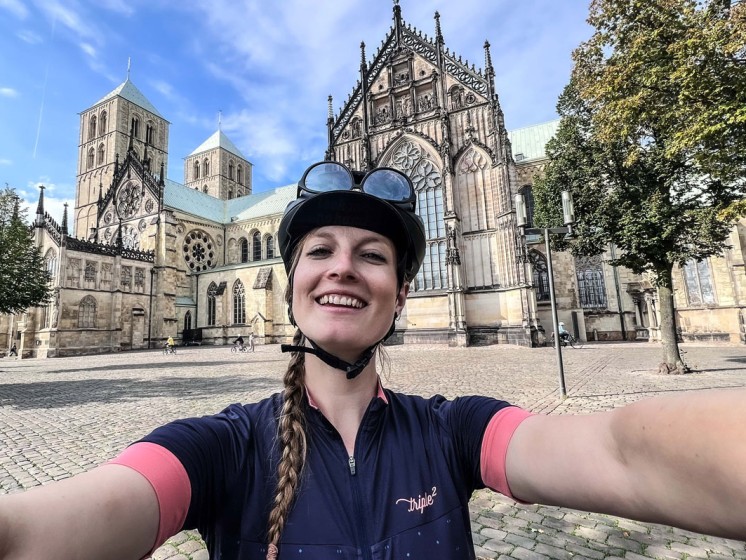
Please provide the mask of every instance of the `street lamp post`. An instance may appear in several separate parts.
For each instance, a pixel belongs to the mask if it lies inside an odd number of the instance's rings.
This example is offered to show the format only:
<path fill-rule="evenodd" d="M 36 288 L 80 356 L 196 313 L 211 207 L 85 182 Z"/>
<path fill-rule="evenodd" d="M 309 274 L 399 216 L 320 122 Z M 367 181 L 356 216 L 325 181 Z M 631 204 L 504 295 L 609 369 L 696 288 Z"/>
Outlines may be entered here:
<path fill-rule="evenodd" d="M 555 346 L 558 366 L 561 398 L 567 397 L 561 346 L 561 342 L 558 331 L 558 315 L 556 302 L 550 239 L 551 234 L 560 234 L 570 239 L 573 234 L 572 227 L 575 221 L 573 201 L 570 192 L 562 190 L 562 202 L 565 227 L 543 228 L 527 227 L 528 223 L 526 205 L 523 194 L 515 194 L 515 200 L 516 220 L 522 236 L 529 235 L 543 235 L 547 259 L 547 268 L 549 283 L 551 308 Z"/>

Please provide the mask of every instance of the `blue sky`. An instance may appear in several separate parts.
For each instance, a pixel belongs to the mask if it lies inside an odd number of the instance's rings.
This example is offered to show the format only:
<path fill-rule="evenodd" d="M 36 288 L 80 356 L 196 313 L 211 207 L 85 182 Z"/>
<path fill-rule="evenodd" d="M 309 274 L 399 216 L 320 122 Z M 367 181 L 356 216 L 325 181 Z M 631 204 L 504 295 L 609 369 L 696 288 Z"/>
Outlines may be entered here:
<path fill-rule="evenodd" d="M 195 0 L 0 0 L 0 188 L 8 182 L 34 207 L 40 183 L 45 185 L 46 210 L 60 220 L 63 201 L 74 202 L 80 113 L 125 81 L 130 57 L 132 81 L 170 122 L 168 178 L 183 181 L 183 159 L 216 130 L 220 110 L 223 130 L 253 164 L 254 193 L 295 182 L 308 164 L 323 158 L 326 142 L 327 95 L 332 94 L 336 114 L 358 79 L 361 41 L 365 42 L 368 61 L 372 59 L 392 23 L 392 0 Z M 556 119 L 555 103 L 570 74 L 572 50 L 592 33 L 586 22 L 588 0 L 439 0 L 427 1 L 401 0 L 403 19 L 430 37 L 434 36 L 434 11 L 439 11 L 446 46 L 481 69 L 484 65 L 484 40 L 490 40 L 496 86 L 509 130 Z"/>

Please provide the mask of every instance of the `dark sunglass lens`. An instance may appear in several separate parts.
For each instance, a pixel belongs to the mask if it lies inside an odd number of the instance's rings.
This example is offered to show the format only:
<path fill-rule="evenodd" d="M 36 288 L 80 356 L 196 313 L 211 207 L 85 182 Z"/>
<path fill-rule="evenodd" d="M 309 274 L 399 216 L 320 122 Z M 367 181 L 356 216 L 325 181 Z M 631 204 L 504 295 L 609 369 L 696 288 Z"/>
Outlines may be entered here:
<path fill-rule="evenodd" d="M 350 190 L 352 183 L 349 172 L 341 165 L 334 163 L 322 163 L 314 167 L 308 171 L 304 179 L 305 188 L 313 192 L 323 192 L 339 190 Z"/>
<path fill-rule="evenodd" d="M 411 184 L 405 176 L 398 172 L 386 169 L 373 170 L 364 180 L 363 189 L 366 193 L 370 194 L 382 199 L 393 201 L 406 201 L 410 199 L 412 195 L 412 189 Z"/>

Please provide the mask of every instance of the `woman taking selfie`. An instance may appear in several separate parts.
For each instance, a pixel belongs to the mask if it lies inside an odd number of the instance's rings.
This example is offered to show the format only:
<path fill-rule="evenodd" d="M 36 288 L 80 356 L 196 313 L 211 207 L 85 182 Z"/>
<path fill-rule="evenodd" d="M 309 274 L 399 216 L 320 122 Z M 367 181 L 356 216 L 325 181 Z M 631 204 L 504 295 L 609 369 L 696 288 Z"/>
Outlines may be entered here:
<path fill-rule="evenodd" d="M 297 326 L 284 379 L 284 391 L 257 403 L 231 406 L 215 416 L 179 420 L 157 429 L 105 465 L 66 480 L 0 499 L 0 558 L 15 559 L 143 558 L 180 529 L 198 528 L 214 559 L 325 559 L 474 558 L 468 503 L 474 490 L 487 487 L 523 502 L 550 504 L 673 525 L 700 532 L 732 538 L 746 537 L 746 392 L 742 390 L 694 392 L 645 400 L 613 411 L 580 416 L 538 416 L 490 397 L 426 398 L 393 392 L 383 387 L 378 374 L 381 344 L 391 335 L 425 251 L 424 227 L 415 212 L 416 196 L 409 178 L 395 170 L 382 168 L 363 174 L 330 161 L 309 167 L 299 183 L 297 199 L 286 208 L 277 237 L 290 284 L 286 295 L 291 322 Z"/>

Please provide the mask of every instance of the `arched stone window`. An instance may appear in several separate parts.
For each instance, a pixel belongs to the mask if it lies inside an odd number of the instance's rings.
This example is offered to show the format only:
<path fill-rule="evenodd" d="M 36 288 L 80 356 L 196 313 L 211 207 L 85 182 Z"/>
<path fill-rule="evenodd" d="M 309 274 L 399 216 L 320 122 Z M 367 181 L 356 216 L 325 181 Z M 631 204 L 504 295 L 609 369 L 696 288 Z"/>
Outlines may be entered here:
<path fill-rule="evenodd" d="M 246 320 L 245 305 L 245 291 L 243 283 L 239 280 L 236 280 L 233 287 L 233 324 L 245 324 Z"/>
<path fill-rule="evenodd" d="M 96 136 L 97 126 L 97 117 L 94 115 L 92 115 L 89 120 L 89 140 L 93 140 Z"/>
<path fill-rule="evenodd" d="M 239 242 L 240 248 L 240 262 L 244 263 L 249 261 L 249 257 L 248 240 L 245 238 L 241 238 Z"/>
<path fill-rule="evenodd" d="M 203 175 L 204 177 L 208 177 L 210 173 L 210 163 L 208 159 L 205 159 L 203 165 Z"/>
<path fill-rule="evenodd" d="M 216 307 L 217 289 L 217 285 L 212 281 L 207 290 L 207 326 L 216 326 Z"/>
<path fill-rule="evenodd" d="M 237 168 L 237 183 L 242 184 L 243 184 L 243 169 L 242 165 L 239 164 Z"/>
<path fill-rule="evenodd" d="M 252 261 L 257 261 L 261 260 L 262 255 L 261 254 L 261 235 L 257 230 L 252 236 Z"/>
<path fill-rule="evenodd" d="M 87 158 L 87 169 L 90 169 L 94 167 L 95 163 L 95 151 L 93 147 L 92 147 L 88 149 Z"/>
<path fill-rule="evenodd" d="M 51 285 L 55 285 L 57 278 L 57 255 L 55 251 L 51 248 L 46 252 L 45 257 L 46 269 L 49 274 L 49 280 Z"/>
<path fill-rule="evenodd" d="M 228 192 L 228 198 L 229 200 L 233 198 L 233 191 L 229 189 Z"/>
<path fill-rule="evenodd" d="M 266 259 L 270 259 L 274 258 L 274 240 L 272 235 L 268 235 L 265 239 L 265 249 Z"/>
<path fill-rule="evenodd" d="M 404 172 L 411 178 L 417 194 L 417 212 L 425 226 L 427 246 L 423 265 L 413 284 L 413 290 L 439 289 L 435 286 L 447 287 L 447 275 L 445 259 L 445 224 L 443 216 L 443 181 L 441 171 L 432 160 L 428 159 L 428 153 L 415 142 L 405 141 L 400 144 L 393 153 L 389 165 Z"/>
<path fill-rule="evenodd" d="M 607 300 L 606 295 L 602 261 L 600 256 L 595 256 L 591 257 L 577 257 L 575 263 L 580 307 L 584 308 L 603 308 L 607 307 Z"/>
<path fill-rule="evenodd" d="M 145 140 L 146 144 L 153 145 L 155 127 L 152 121 L 148 121 L 146 125 L 146 131 Z"/>
<path fill-rule="evenodd" d="M 531 185 L 524 185 L 518 192 L 523 195 L 526 207 L 527 222 L 526 227 L 530 228 L 534 227 L 534 213 L 535 205 L 532 187 Z"/>
<path fill-rule="evenodd" d="M 193 179 L 195 179 L 195 180 L 200 178 L 200 163 L 199 161 L 195 161 L 193 167 Z"/>
<path fill-rule="evenodd" d="M 710 262 L 708 258 L 699 262 L 692 260 L 688 261 L 683 268 L 684 278 L 689 305 L 693 306 L 700 305 L 715 304 L 716 300 L 713 288 Z"/>
<path fill-rule="evenodd" d="M 532 266 L 533 283 L 537 303 L 538 302 L 550 301 L 550 292 L 548 270 L 546 259 L 543 254 L 535 250 L 530 250 L 528 254 L 530 262 Z"/>
<path fill-rule="evenodd" d="M 106 133 L 107 129 L 107 112 L 103 111 L 101 114 L 99 126 L 99 133 L 102 135 Z"/>
<path fill-rule="evenodd" d="M 183 330 L 186 331 L 190 331 L 192 328 L 192 317 L 191 312 L 192 311 L 188 310 L 185 315 L 184 318 L 184 323 Z"/>
<path fill-rule="evenodd" d="M 230 180 L 234 180 L 234 168 L 235 170 L 234 162 L 231 160 L 228 165 L 228 176 Z"/>
<path fill-rule="evenodd" d="M 90 295 L 84 297 L 79 304 L 78 313 L 78 328 L 96 328 L 96 300 Z"/>
<path fill-rule="evenodd" d="M 138 117 L 133 117 L 131 121 L 131 133 L 133 138 L 139 138 L 139 127 L 140 121 Z"/>
<path fill-rule="evenodd" d="M 102 165 L 104 163 L 105 155 L 105 148 L 103 143 L 101 143 L 98 148 L 98 160 L 97 158 L 98 165 Z"/>

